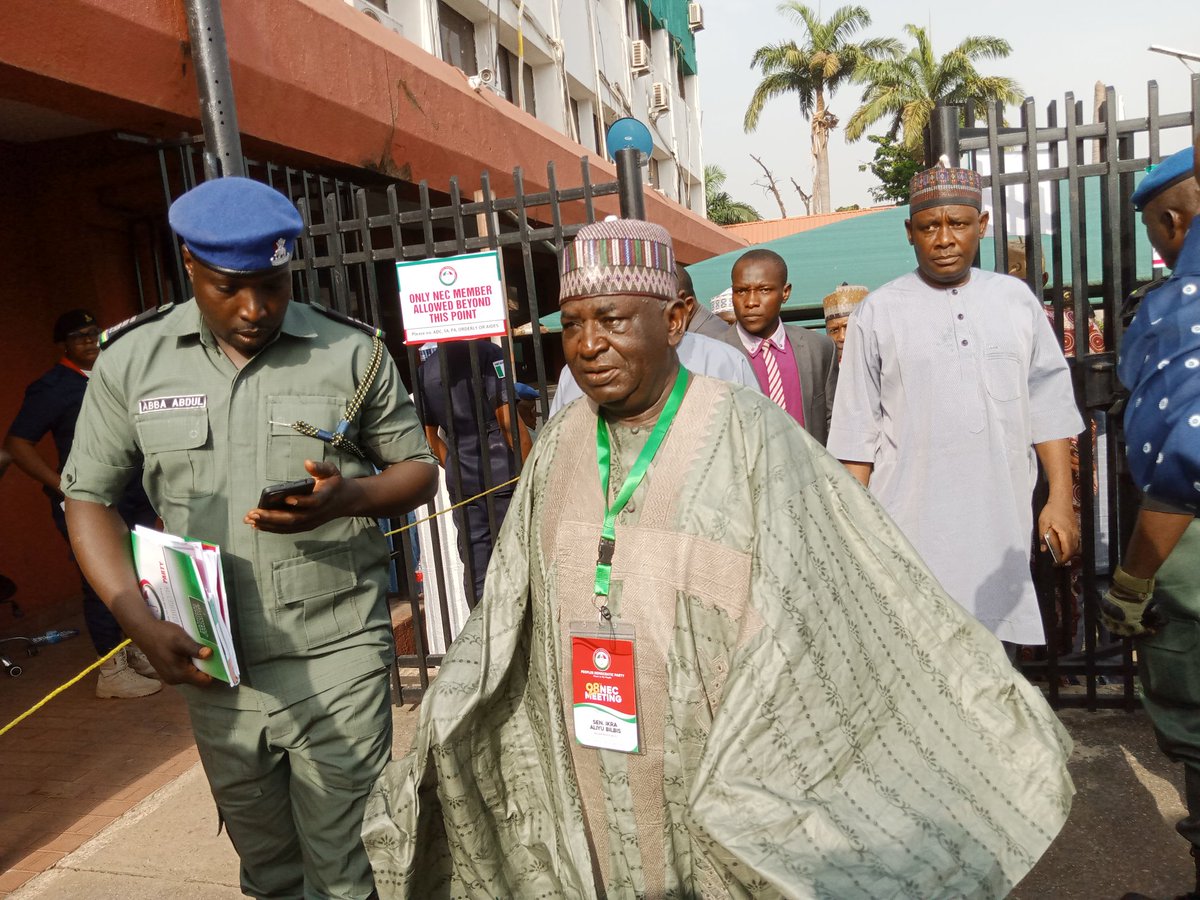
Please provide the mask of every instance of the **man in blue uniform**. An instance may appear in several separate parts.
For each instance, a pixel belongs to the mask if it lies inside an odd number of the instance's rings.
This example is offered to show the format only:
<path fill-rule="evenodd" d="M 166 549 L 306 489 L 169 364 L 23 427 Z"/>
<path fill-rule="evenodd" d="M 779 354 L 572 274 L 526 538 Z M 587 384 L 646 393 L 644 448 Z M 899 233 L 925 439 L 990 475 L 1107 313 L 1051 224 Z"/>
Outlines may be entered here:
<path fill-rule="evenodd" d="M 1200 633 L 1200 527 L 1194 518 L 1200 502 L 1200 310 L 1195 298 L 1200 280 L 1200 229 L 1193 224 L 1200 211 L 1200 185 L 1193 177 L 1194 152 L 1190 147 L 1169 157 L 1148 174 L 1131 197 L 1152 243 L 1172 272 L 1171 279 L 1145 296 L 1122 344 L 1118 374 L 1132 393 L 1124 420 L 1131 473 L 1145 495 L 1126 553 L 1101 604 L 1103 621 L 1114 634 L 1136 637 L 1144 706 L 1152 718 L 1160 747 L 1169 758 L 1185 765 L 1185 791 L 1188 813 L 1175 827 L 1190 843 L 1197 866 L 1196 889 L 1182 897 L 1200 900 L 1200 654 L 1197 650 Z"/>
<path fill-rule="evenodd" d="M 59 362 L 26 388 L 25 398 L 3 444 L 20 470 L 39 482 L 48 498 L 55 528 L 68 540 L 59 475 L 70 451 L 91 368 L 99 355 L 99 327 L 89 310 L 75 309 L 61 315 L 54 324 L 53 339 L 63 349 Z M 134 698 L 151 695 L 162 689 L 151 664 L 137 647 L 121 651 L 100 667 L 95 693 L 98 698 Z M 120 627 L 86 579 L 81 577 L 85 625 L 99 657 L 108 653 L 124 639 Z M 140 483 L 134 481 L 116 506 L 127 525 L 153 525 L 157 518 Z M 37 450 L 37 444 L 50 433 L 57 453 L 57 467 L 51 467 Z"/>
<path fill-rule="evenodd" d="M 85 573 L 128 634 L 186 698 L 199 752 L 222 819 L 240 858 L 242 891 L 259 898 L 368 898 L 375 886 L 359 834 L 367 790 L 391 753 L 388 667 L 396 655 L 384 596 L 388 583 L 388 546 L 376 519 L 401 516 L 433 495 L 436 472 L 411 404 L 377 330 L 317 307 L 291 301 L 290 257 L 302 220 L 285 196 L 248 178 L 221 178 L 202 184 L 175 201 L 169 213 L 194 290 L 194 300 L 145 314 L 109 336 L 90 382 L 63 481 L 72 544 Z M 220 544 L 241 683 L 233 689 L 198 671 L 192 659 L 210 654 L 176 625 L 155 619 L 142 598 L 130 559 L 128 531 L 111 506 L 139 464 L 145 465 L 144 483 L 169 532 Z M 282 509 L 258 508 L 262 488 L 308 476 L 315 482 L 310 496 L 289 496 Z"/>
<path fill-rule="evenodd" d="M 472 609 L 482 595 L 491 551 L 515 490 L 515 483 L 500 488 L 483 497 L 476 496 L 516 478 L 533 445 L 524 421 L 517 417 L 516 426 L 521 454 L 519 460 L 513 446 L 513 424 L 504 374 L 505 361 L 502 349 L 487 340 L 446 342 L 425 357 L 418 371 L 418 381 L 423 401 L 422 410 L 426 436 L 446 475 L 447 490 L 453 504 L 468 502 L 452 511 L 458 538 L 458 550 L 464 566 L 464 585 L 468 602 Z M 470 353 L 475 352 L 480 377 L 477 390 Z"/>

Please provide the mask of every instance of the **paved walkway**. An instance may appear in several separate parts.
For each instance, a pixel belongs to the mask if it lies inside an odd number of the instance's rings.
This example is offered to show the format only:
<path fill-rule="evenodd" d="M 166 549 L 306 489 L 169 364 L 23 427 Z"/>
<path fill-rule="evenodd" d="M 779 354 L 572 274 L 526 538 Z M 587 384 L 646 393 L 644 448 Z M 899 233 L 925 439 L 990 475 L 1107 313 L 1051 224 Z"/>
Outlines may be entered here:
<path fill-rule="evenodd" d="M 0 739 L 0 896 L 15 900 L 131 900 L 202 896 L 216 900 L 239 897 L 236 859 L 226 838 L 217 834 L 215 810 L 192 746 L 182 701 L 172 689 L 138 701 L 97 701 L 91 676 Z M 1182 813 L 1182 772 L 1159 754 L 1145 715 L 1067 710 L 1060 715 L 1077 742 L 1071 765 L 1078 792 L 1068 824 L 1036 868 L 1011 895 L 1016 900 L 1115 900 L 1131 890 L 1168 898 L 1191 887 L 1192 864 L 1171 825 Z M 27 671 L 19 678 L 0 681 L 0 725 L 95 658 L 85 638 L 45 648 L 38 657 L 21 660 Z M 396 752 L 405 752 L 417 717 L 411 705 L 395 710 Z"/>
<path fill-rule="evenodd" d="M 62 694 L 0 738 L 0 897 L 59 861 L 196 763 L 197 758 L 183 701 L 172 689 L 138 700 L 96 700 L 94 673 Z M 82 636 L 41 648 L 37 656 L 28 657 L 17 643 L 0 644 L 0 651 L 24 669 L 19 677 L 0 676 L 0 725 L 5 724 L 96 659 L 90 640 Z M 45 623 L 30 623 L 30 631 L 17 630 L 25 621 L 5 625 L 0 637 L 41 632 Z M 54 627 L 80 627 L 82 623 L 69 618 Z"/>

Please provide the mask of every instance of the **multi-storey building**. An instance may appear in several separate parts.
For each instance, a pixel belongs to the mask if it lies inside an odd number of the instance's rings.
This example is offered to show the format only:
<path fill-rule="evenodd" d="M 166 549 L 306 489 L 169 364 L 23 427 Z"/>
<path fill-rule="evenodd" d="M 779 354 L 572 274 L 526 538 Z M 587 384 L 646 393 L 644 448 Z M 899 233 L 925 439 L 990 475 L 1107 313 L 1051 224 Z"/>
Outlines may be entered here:
<path fill-rule="evenodd" d="M 704 195 L 699 93 L 694 33 L 704 26 L 702 4 L 685 0 L 594 0 L 564 4 L 547 0 L 345 0 L 348 4 L 462 71 L 481 89 L 492 91 L 603 158 L 606 128 L 618 117 L 634 117 L 648 125 L 655 147 L 646 176 L 651 186 L 687 208 L 703 213 Z"/>

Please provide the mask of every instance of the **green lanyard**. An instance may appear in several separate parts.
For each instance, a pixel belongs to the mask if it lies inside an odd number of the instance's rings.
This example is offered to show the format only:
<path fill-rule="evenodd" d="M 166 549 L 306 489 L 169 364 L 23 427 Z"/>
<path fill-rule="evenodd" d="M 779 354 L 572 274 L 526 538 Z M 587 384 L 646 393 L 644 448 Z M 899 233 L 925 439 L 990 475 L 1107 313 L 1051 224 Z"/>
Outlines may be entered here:
<path fill-rule="evenodd" d="M 682 402 L 688 382 L 688 371 L 681 366 L 671 392 L 655 426 L 627 476 L 612 506 L 607 505 L 611 466 L 610 439 L 607 425 L 602 414 L 597 417 L 597 458 L 602 492 L 605 502 L 605 515 L 599 543 L 595 582 L 595 596 L 606 598 L 609 593 L 613 554 L 615 550 L 615 521 L 643 479 L 663 440 Z"/>

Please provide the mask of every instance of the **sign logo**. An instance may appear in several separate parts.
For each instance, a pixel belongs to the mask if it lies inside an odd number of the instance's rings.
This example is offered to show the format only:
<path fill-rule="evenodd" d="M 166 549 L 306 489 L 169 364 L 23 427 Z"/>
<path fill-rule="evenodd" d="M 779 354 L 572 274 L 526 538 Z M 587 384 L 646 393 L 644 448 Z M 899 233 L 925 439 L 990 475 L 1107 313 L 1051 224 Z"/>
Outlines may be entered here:
<path fill-rule="evenodd" d="M 594 650 L 593 659 L 593 664 L 598 671 L 607 671 L 611 664 L 611 660 L 609 652 L 602 648 Z"/>
<path fill-rule="evenodd" d="M 440 283 L 446 286 L 451 286 L 457 281 L 458 275 L 456 270 L 453 266 L 447 265 L 441 268 L 438 275 Z"/>

